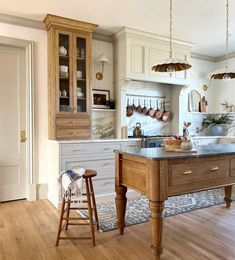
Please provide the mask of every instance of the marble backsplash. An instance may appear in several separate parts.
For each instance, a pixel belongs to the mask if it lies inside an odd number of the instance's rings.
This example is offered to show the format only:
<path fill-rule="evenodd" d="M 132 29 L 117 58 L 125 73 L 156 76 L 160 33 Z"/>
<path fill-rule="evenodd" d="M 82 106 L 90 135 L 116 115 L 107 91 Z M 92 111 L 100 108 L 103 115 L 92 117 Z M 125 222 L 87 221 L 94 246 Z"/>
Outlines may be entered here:
<path fill-rule="evenodd" d="M 114 119 L 114 111 L 107 111 L 103 110 L 95 111 L 94 109 L 92 116 L 92 138 L 95 139 L 110 139 L 114 138 Z"/>

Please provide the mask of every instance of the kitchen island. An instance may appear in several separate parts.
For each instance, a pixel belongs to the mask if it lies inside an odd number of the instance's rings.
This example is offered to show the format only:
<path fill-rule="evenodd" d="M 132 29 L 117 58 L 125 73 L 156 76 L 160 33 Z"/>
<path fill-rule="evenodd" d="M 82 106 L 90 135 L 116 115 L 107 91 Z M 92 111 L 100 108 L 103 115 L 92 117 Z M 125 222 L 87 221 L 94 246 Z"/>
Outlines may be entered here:
<path fill-rule="evenodd" d="M 162 212 L 164 208 L 164 202 L 168 197 L 178 195 L 221 187 L 224 187 L 225 195 L 224 199 L 227 207 L 229 208 L 231 203 L 232 185 L 235 185 L 235 145 L 227 145 L 218 144 L 207 146 L 197 146 L 197 153 L 185 153 L 165 152 L 164 148 L 148 148 L 142 149 L 138 148 L 115 151 L 115 162 L 116 166 L 115 177 L 116 204 L 119 232 L 123 234 L 125 225 L 126 197 L 127 187 L 145 194 L 149 200 L 150 216 L 150 221 L 152 233 L 152 241 L 151 248 L 155 259 L 159 259 L 163 251 L 162 240 L 162 231 L 163 223 Z"/>

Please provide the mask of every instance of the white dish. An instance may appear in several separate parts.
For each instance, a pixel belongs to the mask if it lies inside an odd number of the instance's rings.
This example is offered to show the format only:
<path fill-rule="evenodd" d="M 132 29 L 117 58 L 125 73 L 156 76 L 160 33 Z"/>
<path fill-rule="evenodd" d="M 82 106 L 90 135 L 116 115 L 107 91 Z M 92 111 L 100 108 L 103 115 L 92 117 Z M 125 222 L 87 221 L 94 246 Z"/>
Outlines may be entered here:
<path fill-rule="evenodd" d="M 63 72 L 68 73 L 68 66 L 60 65 L 59 68 L 60 72 Z"/>

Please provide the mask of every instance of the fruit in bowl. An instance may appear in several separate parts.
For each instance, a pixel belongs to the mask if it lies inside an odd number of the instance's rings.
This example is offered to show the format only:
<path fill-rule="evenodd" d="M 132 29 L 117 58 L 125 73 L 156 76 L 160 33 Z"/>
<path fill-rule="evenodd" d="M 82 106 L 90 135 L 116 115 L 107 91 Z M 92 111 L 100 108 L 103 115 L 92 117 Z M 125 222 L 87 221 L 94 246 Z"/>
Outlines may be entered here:
<path fill-rule="evenodd" d="M 179 136 L 173 136 L 175 137 L 163 139 L 163 143 L 166 149 L 180 149 L 181 147 L 181 143 L 183 139 L 183 137 Z"/>

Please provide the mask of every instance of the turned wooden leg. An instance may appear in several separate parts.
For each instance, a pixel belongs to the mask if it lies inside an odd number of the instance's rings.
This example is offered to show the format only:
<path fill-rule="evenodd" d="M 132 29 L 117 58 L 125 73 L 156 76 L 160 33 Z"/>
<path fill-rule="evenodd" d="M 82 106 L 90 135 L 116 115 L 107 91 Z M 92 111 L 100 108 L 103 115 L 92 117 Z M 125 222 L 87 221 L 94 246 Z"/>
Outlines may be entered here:
<path fill-rule="evenodd" d="M 225 195 L 224 200 L 226 203 L 226 207 L 227 207 L 229 208 L 231 204 L 232 200 L 231 198 L 232 194 L 232 186 L 228 186 L 224 187 L 224 189 Z"/>
<path fill-rule="evenodd" d="M 162 229 L 163 223 L 162 212 L 164 208 L 164 201 L 149 201 L 150 213 L 150 220 L 152 235 L 152 246 L 151 244 L 152 253 L 157 257 L 154 259 L 158 260 L 160 259 L 160 255 L 161 255 L 163 251 L 163 247 L 161 243 L 162 241 Z"/>
<path fill-rule="evenodd" d="M 115 201 L 116 205 L 117 217 L 118 230 L 119 229 L 121 235 L 123 234 L 125 225 L 125 220 L 126 204 L 127 200 L 126 196 L 127 188 L 123 186 L 115 186 L 116 196 Z"/>

